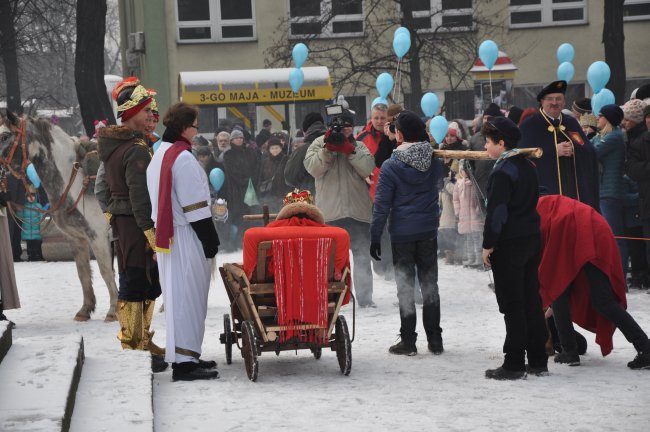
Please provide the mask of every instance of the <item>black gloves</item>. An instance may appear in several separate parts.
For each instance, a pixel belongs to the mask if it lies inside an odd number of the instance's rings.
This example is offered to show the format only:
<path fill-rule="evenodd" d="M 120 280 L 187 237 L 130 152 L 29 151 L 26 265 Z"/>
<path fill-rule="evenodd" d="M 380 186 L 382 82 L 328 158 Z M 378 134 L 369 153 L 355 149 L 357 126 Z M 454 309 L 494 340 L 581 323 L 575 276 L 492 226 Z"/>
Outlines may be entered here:
<path fill-rule="evenodd" d="M 203 247 L 205 258 L 212 258 L 217 254 L 220 243 L 217 232 L 211 217 L 192 222 L 190 224 L 201 242 Z"/>
<path fill-rule="evenodd" d="M 370 246 L 370 253 L 371 257 L 377 261 L 381 261 L 381 248 L 380 243 L 376 243 L 372 242 Z"/>

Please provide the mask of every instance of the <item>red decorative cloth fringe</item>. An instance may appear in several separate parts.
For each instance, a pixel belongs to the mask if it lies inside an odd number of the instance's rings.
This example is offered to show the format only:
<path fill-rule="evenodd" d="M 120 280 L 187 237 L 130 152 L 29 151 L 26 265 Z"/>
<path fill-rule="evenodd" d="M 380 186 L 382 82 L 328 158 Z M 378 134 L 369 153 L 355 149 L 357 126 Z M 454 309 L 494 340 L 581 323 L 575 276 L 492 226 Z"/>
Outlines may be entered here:
<path fill-rule="evenodd" d="M 159 180 L 159 191 L 157 215 L 155 239 L 156 239 L 156 248 L 158 252 L 170 253 L 171 240 L 173 236 L 172 188 L 172 180 L 173 178 L 172 169 L 176 159 L 184 150 L 191 151 L 191 143 L 181 136 L 164 154 L 161 166 L 161 170 Z"/>
<path fill-rule="evenodd" d="M 291 329 L 279 332 L 280 343 L 295 338 L 300 341 L 323 345 L 327 344 L 328 302 L 328 267 L 333 240 L 329 238 L 308 239 L 304 238 L 274 240 L 273 245 L 275 284 L 275 289 L 278 312 L 278 326 L 317 325 L 320 329 L 307 330 Z"/>

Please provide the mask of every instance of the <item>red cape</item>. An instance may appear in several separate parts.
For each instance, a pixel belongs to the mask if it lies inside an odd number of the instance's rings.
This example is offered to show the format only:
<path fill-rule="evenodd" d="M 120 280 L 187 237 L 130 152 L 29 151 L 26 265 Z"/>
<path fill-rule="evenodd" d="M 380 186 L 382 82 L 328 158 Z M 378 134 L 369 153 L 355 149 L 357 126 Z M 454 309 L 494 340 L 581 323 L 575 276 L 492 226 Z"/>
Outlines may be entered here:
<path fill-rule="evenodd" d="M 587 263 L 591 263 L 607 275 L 610 281 L 615 299 L 622 306 L 626 308 L 625 282 L 622 270 L 620 255 L 611 229 L 606 220 L 591 207 L 573 199 L 557 195 L 543 196 L 538 201 L 537 210 L 540 215 L 543 246 L 543 253 L 539 268 L 540 293 L 544 307 L 549 307 L 574 281 L 574 289 L 571 294 L 570 301 L 572 320 L 583 328 L 596 333 L 596 343 L 600 345 L 603 357 L 610 353 L 613 346 L 612 337 L 616 327 L 592 307 L 587 278 L 582 268 Z"/>

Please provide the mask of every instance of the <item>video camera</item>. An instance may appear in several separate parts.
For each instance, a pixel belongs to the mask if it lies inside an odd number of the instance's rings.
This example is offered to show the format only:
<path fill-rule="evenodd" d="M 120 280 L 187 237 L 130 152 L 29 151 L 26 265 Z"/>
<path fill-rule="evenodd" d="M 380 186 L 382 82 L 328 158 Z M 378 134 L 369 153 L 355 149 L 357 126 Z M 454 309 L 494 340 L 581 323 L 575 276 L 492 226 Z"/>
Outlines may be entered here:
<path fill-rule="evenodd" d="M 349 127 L 353 127 L 353 117 L 349 110 L 343 108 L 343 106 L 338 104 L 335 104 L 326 106 L 326 110 L 328 121 L 327 125 L 329 129 L 328 140 L 329 143 L 335 145 L 342 145 L 345 141 L 346 138 L 342 132 L 343 128 Z"/>

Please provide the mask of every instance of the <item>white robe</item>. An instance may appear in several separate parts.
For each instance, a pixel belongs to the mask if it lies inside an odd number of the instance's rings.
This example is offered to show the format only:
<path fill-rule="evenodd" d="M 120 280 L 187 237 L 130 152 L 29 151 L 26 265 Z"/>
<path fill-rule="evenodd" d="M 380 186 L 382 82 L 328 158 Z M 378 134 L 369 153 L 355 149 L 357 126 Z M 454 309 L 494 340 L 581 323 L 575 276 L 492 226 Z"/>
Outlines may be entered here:
<path fill-rule="evenodd" d="M 177 157 L 172 168 L 172 207 L 174 231 L 169 253 L 157 252 L 157 260 L 165 307 L 166 325 L 166 361 L 176 363 L 192 361 L 197 362 L 200 354 L 205 330 L 205 320 L 207 312 L 207 302 L 212 266 L 212 259 L 206 259 L 200 241 L 189 223 L 211 217 L 209 188 L 206 174 L 191 152 L 184 151 Z M 147 183 L 152 206 L 152 220 L 157 223 L 157 218 L 160 172 L 163 158 L 166 152 L 173 144 L 163 141 L 152 159 L 147 169 Z M 176 349 L 189 350 L 196 355 L 178 354 Z M 183 208 L 193 205 L 192 209 Z"/>

